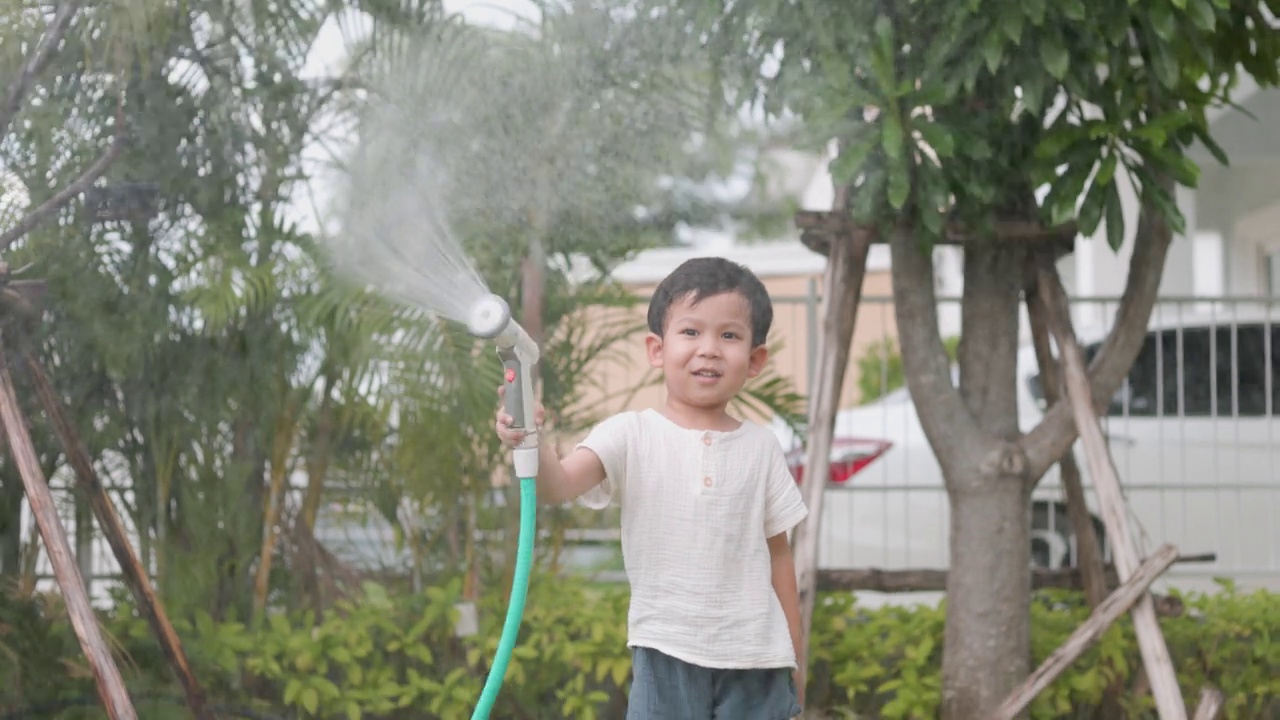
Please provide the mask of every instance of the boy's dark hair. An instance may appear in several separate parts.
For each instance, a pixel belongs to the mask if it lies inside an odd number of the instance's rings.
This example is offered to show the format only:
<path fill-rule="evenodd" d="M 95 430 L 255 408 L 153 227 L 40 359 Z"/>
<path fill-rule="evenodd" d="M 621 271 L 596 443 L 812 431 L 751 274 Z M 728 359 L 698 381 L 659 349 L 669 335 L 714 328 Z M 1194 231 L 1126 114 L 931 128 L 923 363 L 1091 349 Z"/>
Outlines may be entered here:
<path fill-rule="evenodd" d="M 681 264 L 657 286 L 650 301 L 647 318 L 650 331 L 659 336 L 663 335 L 670 306 L 686 296 L 692 294 L 692 303 L 696 304 L 705 298 L 728 292 L 739 292 L 745 299 L 749 306 L 753 347 L 764 345 L 774 316 L 768 291 L 758 278 L 744 266 L 720 257 L 703 257 L 689 260 Z"/>

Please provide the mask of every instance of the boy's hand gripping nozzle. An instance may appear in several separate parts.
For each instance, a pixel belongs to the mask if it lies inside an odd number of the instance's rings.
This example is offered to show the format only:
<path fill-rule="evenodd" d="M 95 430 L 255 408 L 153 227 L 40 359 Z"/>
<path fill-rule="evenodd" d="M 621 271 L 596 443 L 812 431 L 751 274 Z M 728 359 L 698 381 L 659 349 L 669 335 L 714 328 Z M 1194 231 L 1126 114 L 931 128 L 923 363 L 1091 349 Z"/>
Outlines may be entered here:
<path fill-rule="evenodd" d="M 524 440 L 513 450 L 513 461 L 517 477 L 530 478 L 536 477 L 539 463 L 538 448 L 539 439 L 536 424 L 536 404 L 533 385 L 533 367 L 539 360 L 540 352 L 538 347 L 523 328 L 513 319 L 508 304 L 497 295 L 489 295 L 472 306 L 467 326 L 470 333 L 477 337 L 494 340 L 504 367 L 504 410 L 513 418 L 512 429 L 525 431 Z"/>

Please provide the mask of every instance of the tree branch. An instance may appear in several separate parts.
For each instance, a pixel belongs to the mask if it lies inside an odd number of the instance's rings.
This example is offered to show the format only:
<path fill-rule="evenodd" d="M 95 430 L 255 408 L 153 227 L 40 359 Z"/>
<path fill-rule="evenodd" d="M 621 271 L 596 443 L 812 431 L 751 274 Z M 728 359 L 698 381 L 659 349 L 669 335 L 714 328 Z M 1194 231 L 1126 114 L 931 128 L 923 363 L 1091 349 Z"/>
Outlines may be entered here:
<path fill-rule="evenodd" d="M 9 128 L 34 80 L 42 73 L 52 59 L 70 24 L 71 19 L 80 6 L 80 0 L 67 0 L 60 5 L 30 59 L 23 65 L 16 78 L 9 87 L 4 104 L 0 109 L 0 138 L 7 134 Z"/>
<path fill-rule="evenodd" d="M 922 428 L 943 467 L 953 466 L 957 462 L 974 462 L 989 449 L 989 438 L 978 428 L 951 379 L 950 364 L 938 330 L 937 300 L 934 285 L 934 268 L 931 254 L 923 252 L 911 227 L 896 226 L 890 241 L 892 282 L 894 291 L 894 309 L 906 384 L 918 412 Z"/>
<path fill-rule="evenodd" d="M 992 231 L 979 234 L 975 228 L 955 220 L 948 220 L 941 238 L 936 241 L 940 245 L 965 245 L 976 239 L 1031 246 L 1039 250 L 1047 249 L 1069 252 L 1078 229 L 1074 221 L 1055 227 L 1046 227 L 1038 222 L 1013 219 L 1004 219 L 996 222 Z M 846 209 L 834 209 L 830 211 L 797 211 L 794 215 L 794 226 L 801 231 L 801 242 L 813 252 L 827 256 L 832 238 L 863 238 L 875 243 L 881 240 L 874 226 L 856 224 Z"/>
<path fill-rule="evenodd" d="M 102 176 L 123 151 L 125 144 L 123 126 L 122 122 L 117 128 L 115 136 L 110 146 L 99 158 L 74 181 L 55 194 L 20 220 L 17 224 L 5 231 L 0 237 L 0 252 L 2 252 L 68 203 L 71 199 L 87 190 L 98 178 Z"/>
<path fill-rule="evenodd" d="M 1159 210 L 1150 203 L 1143 203 L 1136 233 L 1134 251 L 1130 261 L 1126 285 L 1112 328 L 1089 367 L 1089 375 L 1095 408 L 1105 407 L 1128 373 L 1142 346 L 1148 321 L 1156 298 L 1172 236 L 1172 229 Z M 1050 407 L 1041 422 L 1020 441 L 1027 455 L 1030 477 L 1039 478 L 1068 451 L 1078 434 L 1069 403 L 1059 402 Z M 1174 187 L 1171 180 L 1162 176 L 1159 181 L 1162 188 L 1172 195 Z"/>

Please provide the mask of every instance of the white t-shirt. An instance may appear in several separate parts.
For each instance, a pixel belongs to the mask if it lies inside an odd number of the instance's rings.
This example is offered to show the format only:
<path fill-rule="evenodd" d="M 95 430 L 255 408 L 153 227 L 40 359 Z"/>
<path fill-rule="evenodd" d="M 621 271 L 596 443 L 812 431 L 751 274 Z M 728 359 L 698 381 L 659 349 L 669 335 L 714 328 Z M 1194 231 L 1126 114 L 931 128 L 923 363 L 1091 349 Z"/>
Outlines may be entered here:
<path fill-rule="evenodd" d="M 808 513 L 775 434 L 749 420 L 730 432 L 691 430 L 679 426 L 653 409 L 616 415 L 598 425 L 580 444 L 600 457 L 607 480 L 580 497 L 584 505 L 600 510 L 614 500 L 621 506 L 621 537 L 623 557 L 631 588 L 628 624 L 628 647 L 646 647 L 702 667 L 731 669 L 797 667 L 786 618 L 772 585 L 771 558 L 766 538 L 790 530 Z"/>

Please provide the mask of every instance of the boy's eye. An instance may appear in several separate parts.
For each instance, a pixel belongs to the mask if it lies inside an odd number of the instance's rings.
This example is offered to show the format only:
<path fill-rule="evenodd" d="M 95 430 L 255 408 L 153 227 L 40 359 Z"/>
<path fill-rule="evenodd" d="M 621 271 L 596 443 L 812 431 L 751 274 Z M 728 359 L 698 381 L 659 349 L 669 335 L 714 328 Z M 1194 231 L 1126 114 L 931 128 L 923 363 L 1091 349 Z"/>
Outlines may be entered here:
<path fill-rule="evenodd" d="M 681 331 L 683 335 L 693 336 L 697 334 L 696 330 L 689 328 L 687 328 Z"/>
<path fill-rule="evenodd" d="M 736 339 L 739 337 L 737 333 L 733 332 L 727 332 L 722 335 L 726 339 Z"/>

